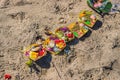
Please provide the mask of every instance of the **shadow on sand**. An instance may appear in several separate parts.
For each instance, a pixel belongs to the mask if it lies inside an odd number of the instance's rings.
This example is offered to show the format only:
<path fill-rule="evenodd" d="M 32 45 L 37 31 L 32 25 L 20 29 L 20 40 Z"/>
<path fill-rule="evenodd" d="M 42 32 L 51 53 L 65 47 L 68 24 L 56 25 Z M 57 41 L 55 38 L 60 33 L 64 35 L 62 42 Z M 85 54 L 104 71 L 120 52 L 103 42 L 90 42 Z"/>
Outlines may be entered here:
<path fill-rule="evenodd" d="M 36 64 L 42 68 L 50 68 L 50 63 L 52 59 L 52 58 L 51 54 L 47 53 L 47 55 L 36 61 L 35 62 Z"/>
<path fill-rule="evenodd" d="M 34 72 L 33 71 L 33 70 L 38 74 L 40 72 L 41 68 L 46 68 L 46 69 L 50 68 L 50 63 L 52 59 L 52 58 L 51 54 L 47 53 L 46 56 L 45 56 L 34 62 L 33 63 L 30 67 L 30 73 Z M 39 67 L 38 68 L 38 66 L 39 66 Z"/>
<path fill-rule="evenodd" d="M 91 35 L 92 31 L 90 29 L 83 37 L 79 38 L 80 41 L 84 41 L 85 39 Z"/>
<path fill-rule="evenodd" d="M 99 20 L 97 20 L 97 21 L 93 27 L 92 29 L 94 30 L 98 30 L 101 26 L 102 28 L 103 23 Z"/>

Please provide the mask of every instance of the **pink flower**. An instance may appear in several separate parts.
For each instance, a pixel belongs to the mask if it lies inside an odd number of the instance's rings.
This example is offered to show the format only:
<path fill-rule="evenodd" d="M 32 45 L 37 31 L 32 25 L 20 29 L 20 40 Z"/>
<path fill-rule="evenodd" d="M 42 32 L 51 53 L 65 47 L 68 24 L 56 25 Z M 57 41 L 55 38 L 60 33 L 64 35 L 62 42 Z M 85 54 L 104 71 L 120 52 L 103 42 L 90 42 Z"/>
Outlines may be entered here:
<path fill-rule="evenodd" d="M 29 56 L 29 52 L 28 50 L 25 54 L 25 56 Z"/>
<path fill-rule="evenodd" d="M 95 15 L 91 15 L 90 18 L 92 19 L 96 19 Z"/>
<path fill-rule="evenodd" d="M 80 23 L 80 26 L 84 26 L 84 24 L 82 23 Z"/>

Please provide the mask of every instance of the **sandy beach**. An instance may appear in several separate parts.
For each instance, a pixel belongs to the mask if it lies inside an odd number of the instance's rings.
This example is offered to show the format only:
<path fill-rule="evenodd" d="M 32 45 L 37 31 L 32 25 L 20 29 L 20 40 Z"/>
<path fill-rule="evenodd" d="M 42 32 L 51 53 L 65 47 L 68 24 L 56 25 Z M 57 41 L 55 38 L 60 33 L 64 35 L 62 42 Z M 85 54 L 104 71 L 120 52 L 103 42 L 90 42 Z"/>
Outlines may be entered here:
<path fill-rule="evenodd" d="M 87 6 L 86 0 L 0 0 L 0 80 L 4 80 L 4 76 L 5 74 L 9 74 L 12 76 L 11 80 L 120 80 L 120 13 L 118 14 L 109 15 L 105 15 L 104 19 L 97 13 Z M 61 26 L 66 26 L 70 24 L 72 22 L 74 22 L 78 21 L 78 15 L 81 10 L 89 10 L 94 12 L 98 19 L 102 22 L 101 27 L 95 29 L 91 29 L 91 32 L 86 35 L 77 41 L 78 42 L 73 41 L 70 43 L 77 43 L 69 47 L 73 48 L 74 47 L 73 55 L 72 55 L 70 60 L 69 61 L 65 60 L 67 59 L 65 55 L 48 55 L 51 59 L 50 63 L 48 68 L 40 68 L 40 66 L 36 66 L 39 70 L 38 74 L 34 69 L 31 74 L 29 67 L 24 63 L 29 59 L 25 57 L 21 51 L 24 47 L 36 42 L 36 37 L 40 35 L 44 37 L 46 37 L 44 33 L 44 29 L 47 25 L 49 27 L 51 31 Z M 116 3 L 120 4 L 120 0 L 111 0 L 113 4 L 117 4 Z"/>

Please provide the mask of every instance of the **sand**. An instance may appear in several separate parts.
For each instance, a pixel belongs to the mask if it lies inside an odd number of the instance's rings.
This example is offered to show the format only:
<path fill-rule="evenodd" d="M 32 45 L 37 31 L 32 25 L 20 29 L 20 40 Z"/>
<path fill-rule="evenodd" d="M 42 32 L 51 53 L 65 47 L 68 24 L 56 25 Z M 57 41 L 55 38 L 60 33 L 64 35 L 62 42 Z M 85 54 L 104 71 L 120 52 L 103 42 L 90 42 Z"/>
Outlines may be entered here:
<path fill-rule="evenodd" d="M 70 46 L 75 48 L 74 52 L 70 53 L 73 54 L 70 60 L 71 61 L 67 61 L 65 55 L 51 55 L 51 60 L 49 68 L 42 68 L 42 69 L 38 66 L 37 66 L 40 71 L 38 74 L 34 69 L 32 73 L 31 74 L 29 69 L 25 64 L 25 63 L 28 59 L 24 57 L 21 51 L 23 47 L 35 42 L 38 35 L 44 35 L 44 29 L 47 25 L 52 31 L 55 29 L 60 26 L 66 26 L 72 22 L 76 22 L 78 19 L 78 15 L 80 11 L 84 9 L 91 10 L 87 5 L 85 0 L 0 0 L 0 80 L 4 80 L 4 74 L 9 74 L 12 76 L 12 80 L 120 80 L 120 26 L 120 14 L 108 15 L 106 15 L 103 20 L 96 12 L 94 12 L 98 17 L 101 22 L 102 20 L 102 26 L 95 30 L 93 30 L 81 39 L 76 42 L 78 43 Z M 112 0 L 112 2 L 116 3 L 120 3 L 120 0 Z M 71 42 L 75 43 L 75 41 Z"/>

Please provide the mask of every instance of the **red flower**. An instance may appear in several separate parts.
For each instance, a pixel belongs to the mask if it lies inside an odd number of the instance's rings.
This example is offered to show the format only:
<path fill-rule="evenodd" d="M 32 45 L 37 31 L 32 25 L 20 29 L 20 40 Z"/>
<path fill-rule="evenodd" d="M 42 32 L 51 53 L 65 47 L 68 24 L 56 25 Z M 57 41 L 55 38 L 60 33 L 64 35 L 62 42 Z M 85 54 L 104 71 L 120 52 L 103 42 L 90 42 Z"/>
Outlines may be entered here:
<path fill-rule="evenodd" d="M 4 77 L 6 79 L 11 79 L 11 75 L 9 74 L 5 74 Z"/>
<path fill-rule="evenodd" d="M 43 49 L 39 51 L 39 56 L 43 56 L 45 53 L 45 49 Z"/>

